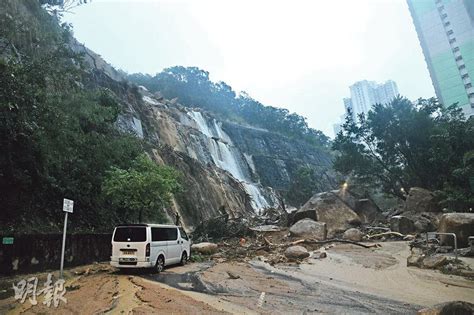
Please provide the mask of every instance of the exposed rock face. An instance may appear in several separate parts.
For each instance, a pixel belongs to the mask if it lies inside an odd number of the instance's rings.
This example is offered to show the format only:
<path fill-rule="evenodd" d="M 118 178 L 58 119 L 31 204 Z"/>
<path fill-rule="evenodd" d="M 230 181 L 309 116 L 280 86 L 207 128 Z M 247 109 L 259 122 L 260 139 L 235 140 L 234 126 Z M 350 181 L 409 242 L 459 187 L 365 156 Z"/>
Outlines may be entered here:
<path fill-rule="evenodd" d="M 413 221 L 405 216 L 398 215 L 396 216 L 391 217 L 390 222 L 390 229 L 395 232 L 398 232 L 402 234 L 407 234 L 411 233 L 415 231 L 415 227 Z"/>
<path fill-rule="evenodd" d="M 160 164 L 170 165 L 179 170 L 182 175 L 182 184 L 185 189 L 182 193 L 176 195 L 173 209 L 169 209 L 169 214 L 172 220 L 175 212 L 178 212 L 185 226 L 190 227 L 201 221 L 221 215 L 225 212 L 231 217 L 236 217 L 249 216 L 254 213 L 250 202 L 250 198 L 243 188 L 241 184 L 225 172 L 205 166 L 185 154 L 178 152 L 167 146 L 154 151 L 154 158 Z"/>
<path fill-rule="evenodd" d="M 284 253 L 285 256 L 290 259 L 302 259 L 310 256 L 309 252 L 304 247 L 300 246 L 291 246 L 286 249 Z"/>
<path fill-rule="evenodd" d="M 474 314 L 474 304 L 468 302 L 460 301 L 455 301 L 451 302 L 448 302 L 436 305 L 432 307 L 422 309 L 417 312 L 417 315 L 470 315 Z"/>
<path fill-rule="evenodd" d="M 360 225 L 361 221 L 358 215 L 337 196 L 338 191 L 319 193 L 313 196 L 295 215 L 294 221 L 297 221 L 303 218 L 314 218 L 318 221 L 327 223 L 326 224 L 328 232 L 328 237 L 332 237 L 336 234 L 344 231 L 356 225 Z"/>
<path fill-rule="evenodd" d="M 406 211 L 417 212 L 439 212 L 441 209 L 437 203 L 433 194 L 433 193 L 428 190 L 422 188 L 416 187 L 411 188 L 407 197 L 405 205 Z"/>
<path fill-rule="evenodd" d="M 468 237 L 474 235 L 474 213 L 450 213 L 448 214 L 444 214 L 441 218 L 439 227 L 437 231 L 444 233 L 455 233 L 457 237 L 458 247 L 468 247 Z M 441 236 L 441 245 L 449 245 L 453 246 L 454 241 L 452 237 L 448 236 Z"/>
<path fill-rule="evenodd" d="M 194 244 L 191 246 L 191 250 L 197 252 L 201 254 L 209 255 L 214 253 L 217 252 L 218 246 L 217 244 L 207 242 L 203 242 L 203 243 Z"/>
<path fill-rule="evenodd" d="M 356 228 L 351 228 L 347 230 L 346 230 L 343 235 L 343 239 L 350 240 L 356 242 L 361 242 L 364 235 L 364 233 L 363 232 Z"/>
<path fill-rule="evenodd" d="M 312 219 L 305 218 L 301 220 L 296 223 L 290 228 L 290 232 L 292 236 L 297 236 L 319 240 L 326 240 L 327 234 L 326 223 L 313 221 Z"/>
<path fill-rule="evenodd" d="M 244 126 L 229 122 L 223 122 L 222 127 L 232 140 L 235 146 L 251 160 L 253 165 L 252 171 L 252 175 L 260 179 L 263 186 L 270 186 L 276 189 L 288 189 L 289 185 L 297 170 L 303 165 L 311 166 L 319 175 L 319 190 L 324 191 L 328 190 L 335 186 L 334 176 L 331 170 L 332 158 L 330 154 L 322 149 L 316 148 L 303 141 L 296 139 L 289 139 L 280 135 L 261 129 Z"/>

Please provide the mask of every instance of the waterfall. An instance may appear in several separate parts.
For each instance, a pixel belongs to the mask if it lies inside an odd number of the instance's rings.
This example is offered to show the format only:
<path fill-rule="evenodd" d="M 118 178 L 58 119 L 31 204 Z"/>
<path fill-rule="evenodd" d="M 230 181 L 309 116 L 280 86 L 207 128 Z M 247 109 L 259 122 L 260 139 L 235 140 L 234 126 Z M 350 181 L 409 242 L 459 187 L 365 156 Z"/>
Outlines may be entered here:
<path fill-rule="evenodd" d="M 204 136 L 205 134 L 209 153 L 214 163 L 220 168 L 229 172 L 233 177 L 242 182 L 244 188 L 251 198 L 251 203 L 254 210 L 260 210 L 270 206 L 261 191 L 260 185 L 256 183 L 252 183 L 249 177 L 242 167 L 243 164 L 246 165 L 248 161 L 244 161 L 240 156 L 239 152 L 233 145 L 231 140 L 221 127 L 219 123 L 214 119 L 210 125 L 203 116 L 201 112 L 196 111 L 192 111 L 187 114 L 193 123 L 193 127 L 199 130 Z"/>

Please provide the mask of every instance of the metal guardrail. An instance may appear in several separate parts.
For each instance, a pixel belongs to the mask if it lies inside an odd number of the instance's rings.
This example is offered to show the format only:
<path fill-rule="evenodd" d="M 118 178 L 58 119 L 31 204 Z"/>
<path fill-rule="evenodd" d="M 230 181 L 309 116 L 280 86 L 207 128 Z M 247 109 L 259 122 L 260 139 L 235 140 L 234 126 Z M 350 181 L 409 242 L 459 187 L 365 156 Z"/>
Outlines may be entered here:
<path fill-rule="evenodd" d="M 454 245 L 455 261 L 459 260 L 458 259 L 458 252 L 457 241 L 457 237 L 455 233 L 450 233 L 432 232 L 428 233 L 427 231 L 426 236 L 426 241 L 428 245 L 429 238 L 429 234 L 436 235 L 441 235 L 452 236 L 454 239 Z M 474 237 L 473 238 L 474 240 Z M 472 247 L 472 244 L 471 245 Z"/>

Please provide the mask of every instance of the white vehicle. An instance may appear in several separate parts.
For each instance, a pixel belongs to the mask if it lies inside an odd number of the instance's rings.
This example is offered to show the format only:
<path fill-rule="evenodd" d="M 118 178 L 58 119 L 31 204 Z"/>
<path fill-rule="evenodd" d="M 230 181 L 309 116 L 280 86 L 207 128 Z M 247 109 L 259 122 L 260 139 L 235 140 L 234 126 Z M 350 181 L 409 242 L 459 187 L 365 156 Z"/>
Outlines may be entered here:
<path fill-rule="evenodd" d="M 187 261 L 190 254 L 190 241 L 183 228 L 173 225 L 143 224 L 129 224 L 127 225 L 120 225 L 115 228 L 112 238 L 112 248 L 111 265 L 118 268 L 154 268 L 156 272 L 161 272 L 165 266 L 180 263 L 184 265 Z"/>

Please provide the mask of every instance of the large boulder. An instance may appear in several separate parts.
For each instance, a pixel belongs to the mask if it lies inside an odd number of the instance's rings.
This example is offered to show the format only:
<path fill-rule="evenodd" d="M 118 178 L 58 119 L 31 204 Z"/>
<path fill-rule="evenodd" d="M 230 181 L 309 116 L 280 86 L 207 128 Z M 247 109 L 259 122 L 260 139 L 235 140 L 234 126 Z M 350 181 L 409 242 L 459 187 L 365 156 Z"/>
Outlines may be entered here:
<path fill-rule="evenodd" d="M 441 208 L 436 201 L 434 194 L 430 191 L 422 188 L 416 187 L 410 188 L 410 190 L 408 195 L 406 199 L 405 208 L 406 211 L 419 212 L 440 212 Z"/>
<path fill-rule="evenodd" d="M 209 255 L 214 253 L 217 252 L 218 246 L 217 244 L 208 242 L 201 242 L 203 243 L 193 244 L 191 247 L 191 251 L 201 253 L 199 254 Z"/>
<path fill-rule="evenodd" d="M 309 218 L 318 221 L 325 222 L 327 227 L 327 233 L 328 237 L 332 237 L 336 234 L 346 230 L 361 223 L 360 217 L 338 196 L 339 191 L 335 191 L 331 192 L 326 192 L 315 194 L 295 215 L 295 222 L 305 218 Z"/>
<path fill-rule="evenodd" d="M 436 305 L 435 306 L 419 310 L 416 315 L 470 315 L 474 314 L 474 304 L 468 302 L 462 301 L 451 301 L 453 302 L 448 302 Z"/>
<path fill-rule="evenodd" d="M 359 216 L 363 224 L 364 223 L 370 223 L 374 221 L 379 218 L 382 218 L 381 211 L 372 199 L 359 199 L 356 203 L 354 210 Z"/>
<path fill-rule="evenodd" d="M 300 246 L 291 246 L 286 249 L 284 253 L 285 256 L 290 259 L 302 259 L 310 256 L 310 253 L 304 247 Z"/>
<path fill-rule="evenodd" d="M 468 241 L 468 236 L 474 236 L 474 213 L 447 213 L 449 214 L 444 214 L 441 218 L 438 230 L 438 232 L 445 233 L 455 233 L 457 238 L 458 247 L 465 247 L 469 246 Z M 447 236 L 441 236 L 441 244 L 453 246 L 454 242 L 453 237 Z"/>
<path fill-rule="evenodd" d="M 297 236 L 301 237 L 314 239 L 319 240 L 325 240 L 327 236 L 327 228 L 326 223 L 322 222 L 317 222 L 311 219 L 307 218 L 299 221 L 294 224 L 290 229 L 290 234 L 293 236 Z"/>
<path fill-rule="evenodd" d="M 351 228 L 347 230 L 346 230 L 343 235 L 343 239 L 349 240 L 351 241 L 358 242 L 362 241 L 364 234 L 363 232 L 356 228 Z"/>
<path fill-rule="evenodd" d="M 407 234 L 411 233 L 415 231 L 415 226 L 412 220 L 404 216 L 398 215 L 390 217 L 390 229 L 395 232 L 398 232 L 402 234 Z"/>

